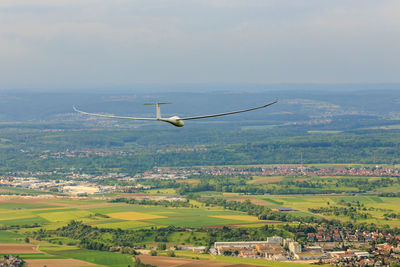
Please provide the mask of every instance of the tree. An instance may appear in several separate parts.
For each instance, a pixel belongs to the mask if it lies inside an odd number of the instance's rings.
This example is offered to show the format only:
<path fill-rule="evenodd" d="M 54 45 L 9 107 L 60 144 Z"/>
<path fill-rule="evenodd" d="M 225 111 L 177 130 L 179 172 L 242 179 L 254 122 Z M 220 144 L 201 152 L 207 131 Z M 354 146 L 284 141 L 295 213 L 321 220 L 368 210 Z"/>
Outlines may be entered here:
<path fill-rule="evenodd" d="M 159 243 L 157 247 L 159 251 L 160 250 L 165 250 L 166 248 L 166 244 L 164 243 Z"/>

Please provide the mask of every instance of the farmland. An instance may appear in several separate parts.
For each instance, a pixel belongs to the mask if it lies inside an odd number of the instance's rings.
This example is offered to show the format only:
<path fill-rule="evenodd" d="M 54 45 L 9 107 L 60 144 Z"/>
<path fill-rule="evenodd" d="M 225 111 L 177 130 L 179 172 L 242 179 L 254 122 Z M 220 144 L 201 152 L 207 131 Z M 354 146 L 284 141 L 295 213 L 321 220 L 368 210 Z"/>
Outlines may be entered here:
<path fill-rule="evenodd" d="M 111 203 L 106 200 L 90 198 L 86 199 L 58 198 L 52 199 L 51 204 L 46 205 L 46 201 L 39 197 L 31 198 L 18 196 L 7 198 L 0 202 L 0 208 L 4 216 L 0 217 L 0 225 L 11 230 L 0 232 L 0 240 L 4 245 L 0 247 L 0 253 L 17 253 L 34 266 L 38 264 L 46 264 L 50 266 L 70 264 L 73 266 L 81 262 L 80 266 L 101 265 L 120 267 L 132 264 L 132 259 L 130 255 L 102 251 L 90 250 L 78 247 L 79 241 L 72 238 L 52 235 L 36 241 L 32 234 L 42 229 L 51 231 L 67 224 L 72 220 L 81 221 L 88 225 L 102 229 L 113 229 L 134 230 L 156 228 L 161 228 L 169 226 L 180 227 L 218 227 L 222 226 L 241 227 L 258 227 L 272 222 L 260 221 L 255 216 L 250 216 L 243 212 L 225 210 L 220 207 L 206 207 L 197 201 L 192 203 L 196 206 L 192 208 L 181 207 L 177 208 L 152 206 L 135 205 L 123 203 Z M 193 233 L 182 231 L 180 232 L 171 232 L 166 236 L 167 240 L 173 244 L 183 244 L 187 243 L 202 244 L 208 238 L 208 234 L 200 232 Z M 154 235 L 143 239 L 142 244 L 154 243 Z M 30 237 L 31 244 L 26 244 L 24 240 L 26 236 Z"/>
<path fill-rule="evenodd" d="M 190 200 L 191 207 L 169 207 L 153 205 L 147 205 L 129 204 L 121 202 L 113 203 L 106 199 L 98 198 L 79 198 L 57 197 L 49 201 L 37 196 L 33 197 L 11 196 L 3 199 L 0 203 L 1 218 L 0 225 L 15 230 L 1 231 L 0 236 L 1 243 L 24 243 L 25 236 L 34 237 L 40 228 L 50 232 L 66 225 L 72 220 L 80 221 L 87 225 L 101 229 L 121 229 L 125 231 L 135 231 L 149 229 L 162 229 L 169 226 L 178 227 L 202 228 L 227 226 L 237 228 L 255 229 L 259 229 L 264 225 L 274 225 L 282 231 L 280 222 L 260 220 L 255 216 L 251 216 L 244 212 L 225 209 L 219 206 L 211 205 L 206 205 L 198 201 Z M 348 221 L 356 221 L 348 217 L 331 215 L 315 214 L 309 210 L 323 207 L 342 206 L 356 203 L 366 209 L 372 216 L 363 220 L 357 219 L 357 222 L 388 224 L 392 226 L 399 226 L 399 219 L 393 218 L 389 220 L 382 215 L 390 211 L 397 213 L 400 212 L 396 198 L 382 197 L 374 195 L 246 195 L 235 193 L 225 193 L 216 196 L 232 201 L 248 200 L 252 203 L 273 209 L 279 207 L 290 207 L 294 210 L 291 214 L 332 218 Z M 80 241 L 67 236 L 50 235 L 40 240 L 32 240 L 33 245 L 21 244 L 21 249 L 24 245 L 29 250 L 19 250 L 23 258 L 33 260 L 31 264 L 35 264 L 41 260 L 50 264 L 58 261 L 45 261 L 46 259 L 71 261 L 71 265 L 82 261 L 86 264 L 104 265 L 119 267 L 133 261 L 127 254 L 117 254 L 110 252 L 89 250 L 78 246 Z M 152 235 L 135 242 L 136 245 L 148 245 L 161 240 L 173 244 L 181 244 L 190 243 L 200 245 L 209 242 L 209 235 L 199 230 L 193 233 L 177 230 L 164 235 L 156 236 Z M 267 264 L 256 260 L 235 259 L 232 263 L 240 263 L 262 265 Z M 224 257 L 218 257 L 214 260 L 226 262 L 231 259 Z M 106 242 L 111 236 L 104 235 L 100 238 Z M 272 262 L 267 266 L 284 266 Z M 186 257 L 184 252 L 177 252 L 179 256 Z M 36 245 L 40 245 L 37 250 L 31 251 Z M 75 263 L 70 260 L 80 260 Z"/>
<path fill-rule="evenodd" d="M 143 256 L 139 256 L 139 258 L 143 263 L 152 264 L 157 266 L 164 267 L 181 265 L 188 266 L 198 266 L 225 267 L 237 266 L 237 264 L 242 264 L 241 267 L 249 267 L 253 265 L 259 266 L 282 267 L 297 267 L 301 266 L 305 267 L 309 265 L 305 264 L 299 264 L 280 262 L 269 261 L 257 259 L 241 259 L 225 257 L 218 256 L 215 260 L 210 257 L 202 257 L 203 259 L 205 258 L 208 260 L 213 260 L 213 263 L 203 260 L 196 260 L 188 258 L 188 254 L 189 255 L 195 256 L 195 254 L 181 253 L 179 251 L 178 255 L 185 258 L 174 258 L 162 256 L 160 257 Z"/>
<path fill-rule="evenodd" d="M 264 116 L 256 123 L 245 120 L 236 125 L 214 121 L 212 127 L 205 128 L 202 124 L 181 129 L 159 128 L 125 125 L 109 120 L 111 127 L 96 120 L 61 124 L 32 123 L 2 124 L 0 143 L 0 245 L 0 252 L 17 252 L 32 265 L 80 265 L 121 266 L 133 265 L 133 256 L 137 253 L 170 256 L 172 250 L 178 258 L 192 264 L 208 265 L 195 260 L 212 260 L 220 264 L 250 264 L 266 266 L 293 266 L 293 263 L 262 260 L 268 254 L 252 253 L 259 260 L 211 253 L 214 242 L 264 241 L 273 236 L 295 239 L 304 248 L 328 243 L 334 251 L 349 248 L 372 252 L 376 247 L 371 244 L 397 243 L 395 237 L 400 234 L 400 215 L 399 130 L 391 125 L 399 125 L 386 114 L 363 116 L 363 112 L 353 113 L 354 104 L 350 105 L 349 118 L 326 109 L 327 105 L 319 104 L 323 111 L 314 108 L 298 109 L 297 104 L 292 113 L 273 114 L 266 121 Z M 319 125 L 316 113 L 328 120 Z M 147 256 L 151 261 L 172 259 Z M 276 211 L 280 206 L 292 211 Z M 200 254 L 202 246 L 210 253 Z"/>
<path fill-rule="evenodd" d="M 396 217 L 400 212 L 396 197 L 386 197 L 382 194 L 398 192 L 397 177 L 326 175 L 315 176 L 307 175 L 261 175 L 249 176 L 231 175 L 219 176 L 199 175 L 194 179 L 190 178 L 173 184 L 169 181 L 151 180 L 140 182 L 155 187 L 138 193 L 116 193 L 83 197 L 73 197 L 56 194 L 43 195 L 27 189 L 0 197 L 0 226 L 7 230 L 0 231 L 0 241 L 14 251 L 3 250 L 3 252 L 19 252 L 22 258 L 30 261 L 32 265 L 38 264 L 102 265 L 119 267 L 126 266 L 133 263 L 132 255 L 135 249 L 157 249 L 164 246 L 166 249 L 180 245 L 211 246 L 216 240 L 265 240 L 268 236 L 277 235 L 287 238 L 296 236 L 296 229 L 301 221 L 310 221 L 309 217 L 327 220 L 338 220 L 343 222 L 375 224 L 381 227 L 400 227 L 400 218 Z M 293 266 L 292 263 L 281 263 L 256 259 L 247 259 L 205 255 L 186 251 L 176 251 L 177 256 L 183 258 L 196 258 L 229 264 L 239 263 L 266 266 Z M 343 193 L 317 194 L 248 194 L 253 188 L 278 191 L 304 189 L 311 190 L 320 189 Z M 280 215 L 274 210 L 279 207 L 287 207 L 293 209 L 284 217 L 266 218 L 265 214 Z M 245 205 L 241 208 L 236 204 L 207 204 L 207 201 L 216 198 Z M 317 167 L 322 168 L 327 166 L 316 165 L 307 167 L 310 171 Z M 157 254 L 167 256 L 166 250 L 160 249 Z M 10 192 L 13 188 L 3 188 L 3 192 Z M 301 241 L 306 242 L 305 237 L 298 237 Z M 362 193 L 354 193 L 362 190 L 367 191 Z M 152 261 L 165 260 L 152 258 Z M 30 244 L 25 243 L 28 236 Z M 170 202 L 165 199 L 177 199 Z M 256 206 L 245 206 L 249 203 Z M 112 252 L 115 248 L 119 253 Z"/>
<path fill-rule="evenodd" d="M 43 242 L 37 242 L 39 245 L 0 243 L 0 254 L 16 254 L 29 263 L 29 266 L 43 266 L 43 264 L 49 266 L 91 266 L 104 265 L 118 267 L 126 266 L 133 263 L 131 257 L 124 255 L 108 252 L 90 251 L 71 246 L 68 247 L 64 246 L 55 246 L 42 241 Z"/>
<path fill-rule="evenodd" d="M 357 219 L 357 222 L 362 222 L 380 224 L 387 224 L 393 227 L 400 227 L 400 219 L 389 219 L 383 215 L 391 212 L 396 213 L 400 213 L 400 208 L 397 198 L 379 197 L 375 195 L 356 195 L 352 196 L 346 195 L 299 195 L 293 196 L 289 195 L 271 196 L 244 196 L 243 199 L 249 199 L 252 203 L 266 206 L 272 209 L 280 207 L 291 207 L 294 211 L 294 213 L 299 212 L 306 214 L 320 216 L 317 214 L 313 214 L 310 209 L 323 207 L 324 208 L 335 206 L 344 206 L 358 203 L 362 206 L 362 210 L 359 212 L 371 214 L 371 217 L 364 219 Z M 344 221 L 355 221 L 355 220 L 345 216 L 341 216 L 329 215 L 328 218 L 338 218 Z M 228 200 L 237 200 L 239 196 L 225 196 L 224 198 Z"/>
<path fill-rule="evenodd" d="M 195 227 L 225 225 L 232 225 L 251 222 L 260 222 L 256 217 L 252 217 L 240 212 L 223 210 L 220 208 L 209 208 L 204 207 L 194 208 L 176 208 L 166 207 L 133 205 L 122 203 L 110 203 L 106 200 L 97 200 L 91 201 L 67 199 L 55 199 L 51 201 L 52 205 L 38 204 L 28 204 L 33 202 L 42 203 L 43 201 L 39 199 L 27 199 L 25 204 L 21 198 L 16 198 L 0 202 L 0 212 L 4 215 L 0 217 L 0 225 L 4 226 L 23 225 L 31 226 L 30 230 L 35 229 L 40 226 L 46 229 L 53 229 L 65 224 L 72 220 L 78 220 L 94 226 L 112 228 L 135 229 L 139 228 L 169 226 L 169 225 L 178 226 Z"/>

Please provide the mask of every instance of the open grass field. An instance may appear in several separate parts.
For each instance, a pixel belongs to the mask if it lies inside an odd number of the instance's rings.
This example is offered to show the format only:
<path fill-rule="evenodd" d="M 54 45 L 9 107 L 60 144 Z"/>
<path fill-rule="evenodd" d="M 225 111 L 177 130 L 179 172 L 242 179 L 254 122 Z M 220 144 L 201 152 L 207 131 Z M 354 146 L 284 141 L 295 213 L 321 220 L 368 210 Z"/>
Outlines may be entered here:
<path fill-rule="evenodd" d="M 4 207 L 8 210 L 26 210 L 36 209 L 47 208 L 58 207 L 50 204 L 40 204 L 34 203 L 18 202 L 14 200 L 10 200 L 8 201 L 4 201 L 0 204 L 0 208 L 4 208 Z"/>
<path fill-rule="evenodd" d="M 167 218 L 163 216 L 156 215 L 140 212 L 116 212 L 118 213 L 114 213 L 106 214 L 109 216 L 113 218 L 131 221 L 150 220 L 153 219 Z"/>
<path fill-rule="evenodd" d="M 145 228 L 150 226 L 149 223 L 137 221 L 126 221 L 122 220 L 119 222 L 107 222 L 105 223 L 101 222 L 89 223 L 89 225 L 94 226 L 100 228 L 108 228 L 117 229 L 119 228 L 124 230 L 129 229 L 138 229 Z"/>
<path fill-rule="evenodd" d="M 7 217 L 3 217 L 1 218 L 5 220 L 0 220 L 0 225 L 3 226 L 14 226 L 19 225 L 23 226 L 28 225 L 39 224 L 39 225 L 48 223 L 48 221 L 42 218 L 37 216 L 37 217 L 32 216 L 32 217 L 25 218 L 20 218 L 4 219 Z"/>
<path fill-rule="evenodd" d="M 0 225 L 6 226 L 19 225 L 30 225 L 37 224 L 46 229 L 55 229 L 67 224 L 70 220 L 78 220 L 93 226 L 101 228 L 139 229 L 140 228 L 170 226 L 205 227 L 225 225 L 238 225 L 250 227 L 252 222 L 256 227 L 260 222 L 257 218 L 249 216 L 243 212 L 231 211 L 213 207 L 206 207 L 200 204 L 198 208 L 177 208 L 158 206 L 144 206 L 121 203 L 112 203 L 99 199 L 55 199 L 50 202 L 52 204 L 45 205 L 43 201 L 30 203 L 22 202 L 20 198 L 0 200 Z M 311 215 L 308 208 L 317 208 L 338 205 L 342 201 L 350 202 L 358 201 L 364 205 L 366 209 L 375 208 L 367 211 L 373 217 L 359 221 L 371 222 L 393 226 L 400 226 L 400 219 L 385 219 L 383 215 L 388 212 L 400 213 L 400 207 L 396 198 L 387 198 L 370 195 L 294 195 L 245 196 L 236 194 L 223 194 L 225 198 L 236 201 L 250 199 L 252 203 L 267 206 L 271 208 L 282 207 L 291 207 L 298 213 Z M 343 220 L 350 220 L 350 218 L 338 217 Z M 26 231 L 34 230 L 38 228 L 33 228 Z M 320 214 L 314 214 L 318 216 L 325 216 Z"/>
<path fill-rule="evenodd" d="M 276 183 L 282 181 L 284 177 L 282 176 L 253 176 L 253 180 L 250 180 L 246 183 L 251 184 L 259 184 Z"/>
<path fill-rule="evenodd" d="M 267 206 L 273 209 L 279 207 L 290 207 L 294 209 L 294 213 L 309 215 L 313 215 L 308 209 L 313 208 L 340 206 L 341 200 L 349 203 L 357 201 L 361 203 L 367 210 L 359 212 L 366 212 L 371 214 L 372 218 L 364 219 L 358 219 L 357 222 L 363 222 L 381 224 L 387 224 L 393 227 L 400 227 L 400 219 L 385 219 L 383 215 L 389 212 L 400 213 L 400 207 L 398 198 L 379 197 L 374 195 L 315 195 L 269 195 L 268 197 L 264 196 L 242 196 L 246 199 L 250 199 L 252 203 Z M 238 197 L 233 197 L 225 196 L 229 200 L 233 200 L 237 201 Z M 340 217 L 339 219 L 346 221 L 352 220 L 348 217 Z M 331 218 L 339 218 L 334 216 L 325 216 Z M 320 214 L 313 214 L 317 216 L 323 216 Z"/>
<path fill-rule="evenodd" d="M 170 226 L 205 227 L 225 225 L 233 225 L 246 223 L 259 223 L 258 218 L 249 216 L 245 213 L 208 207 L 198 204 L 199 208 L 191 208 L 181 207 L 177 208 L 160 206 L 145 206 L 122 203 L 110 203 L 104 200 L 57 199 L 52 200 L 51 204 L 47 205 L 40 203 L 21 203 L 21 198 L 16 198 L 0 201 L 0 225 L 6 226 L 19 225 L 32 225 L 36 224 L 46 229 L 55 229 L 67 224 L 72 220 L 82 221 L 87 224 L 101 228 L 126 229 L 132 229 L 145 228 L 153 226 Z M 39 228 L 28 228 L 27 231 L 32 231 Z M 18 205 L 19 209 L 15 209 Z"/>
<path fill-rule="evenodd" d="M 21 243 L 21 239 L 22 241 L 24 238 L 24 236 L 18 233 L 12 232 L 10 231 L 0 230 L 0 243 Z"/>
<path fill-rule="evenodd" d="M 259 221 L 257 217 L 253 216 L 243 215 L 217 215 L 215 216 L 211 216 L 215 218 L 219 218 L 231 220 L 236 220 L 248 222 L 255 222 Z"/>
<path fill-rule="evenodd" d="M 7 251 L 8 254 L 16 254 L 29 263 L 29 266 L 71 266 L 102 266 L 121 267 L 132 266 L 133 262 L 130 255 L 115 253 L 104 251 L 97 251 L 82 249 L 72 246 L 64 246 L 49 244 L 42 241 L 39 246 L 39 250 L 35 252 L 28 250 L 30 246 L 38 247 L 36 245 L 24 244 L 18 248 L 12 247 L 14 251 Z M 0 244 L 0 254 L 6 254 L 1 250 L 2 246 Z M 4 244 L 4 246 L 9 246 L 9 244 Z M 23 246 L 26 247 L 24 251 Z"/>
<path fill-rule="evenodd" d="M 98 265 L 116 267 L 125 267 L 129 265 L 132 267 L 133 263 L 131 255 L 115 253 L 104 251 L 98 251 L 82 249 L 74 248 L 76 249 L 69 249 L 63 250 L 58 247 L 58 249 L 53 249 L 48 250 L 44 249 L 42 250 L 51 255 L 61 256 L 65 258 L 70 258 L 80 260 Z"/>
<path fill-rule="evenodd" d="M 0 185 L 0 195 L 5 194 L 11 193 L 14 194 L 24 194 L 37 195 L 41 195 L 48 194 L 48 192 L 36 190 L 20 188 L 14 188 L 6 186 Z"/>

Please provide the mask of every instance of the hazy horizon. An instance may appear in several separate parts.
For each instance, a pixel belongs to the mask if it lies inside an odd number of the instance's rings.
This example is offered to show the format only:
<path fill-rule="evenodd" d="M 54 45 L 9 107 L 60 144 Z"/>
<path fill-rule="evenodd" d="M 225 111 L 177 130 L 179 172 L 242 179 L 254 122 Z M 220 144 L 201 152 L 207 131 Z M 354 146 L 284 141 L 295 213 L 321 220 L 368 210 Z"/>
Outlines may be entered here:
<path fill-rule="evenodd" d="M 105 94 L 108 93 L 112 94 L 141 93 L 174 93 L 197 92 L 201 93 L 224 92 L 233 92 L 238 93 L 243 92 L 256 93 L 280 91 L 295 91 L 332 92 L 344 92 L 371 91 L 375 90 L 396 91 L 400 89 L 400 83 L 269 83 L 265 84 L 247 83 L 168 83 L 162 84 L 149 83 L 145 84 L 135 84 L 123 86 L 105 87 L 106 86 L 86 87 L 75 87 L 55 88 L 51 87 L 35 88 L 0 88 L 0 93 L 10 93 L 14 92 L 19 93 L 93 93 Z"/>

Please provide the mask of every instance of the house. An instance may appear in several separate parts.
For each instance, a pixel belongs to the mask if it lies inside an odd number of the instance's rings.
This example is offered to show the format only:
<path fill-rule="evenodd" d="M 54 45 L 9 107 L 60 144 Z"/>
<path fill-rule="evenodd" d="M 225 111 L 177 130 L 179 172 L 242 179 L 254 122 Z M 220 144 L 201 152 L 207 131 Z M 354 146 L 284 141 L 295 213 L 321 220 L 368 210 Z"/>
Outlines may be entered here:
<path fill-rule="evenodd" d="M 362 259 L 366 259 L 370 257 L 370 254 L 367 252 L 361 251 L 359 252 L 355 252 L 354 254 L 359 260 Z"/>
<path fill-rule="evenodd" d="M 177 244 L 177 248 L 181 250 L 193 250 L 194 246 L 193 248 L 193 245 L 183 245 L 179 244 L 178 246 Z"/>
<path fill-rule="evenodd" d="M 277 244 L 282 245 L 283 241 L 283 238 L 279 236 L 271 236 L 273 237 L 268 237 L 267 239 L 267 243 L 270 244 Z"/>
<path fill-rule="evenodd" d="M 304 252 L 300 253 L 294 254 L 295 259 L 300 260 L 315 260 L 320 259 L 326 257 L 324 253 L 317 253 Z"/>
<path fill-rule="evenodd" d="M 192 250 L 194 252 L 201 253 L 205 253 L 206 249 L 206 247 L 204 246 L 199 246 L 197 247 L 193 247 Z"/>

